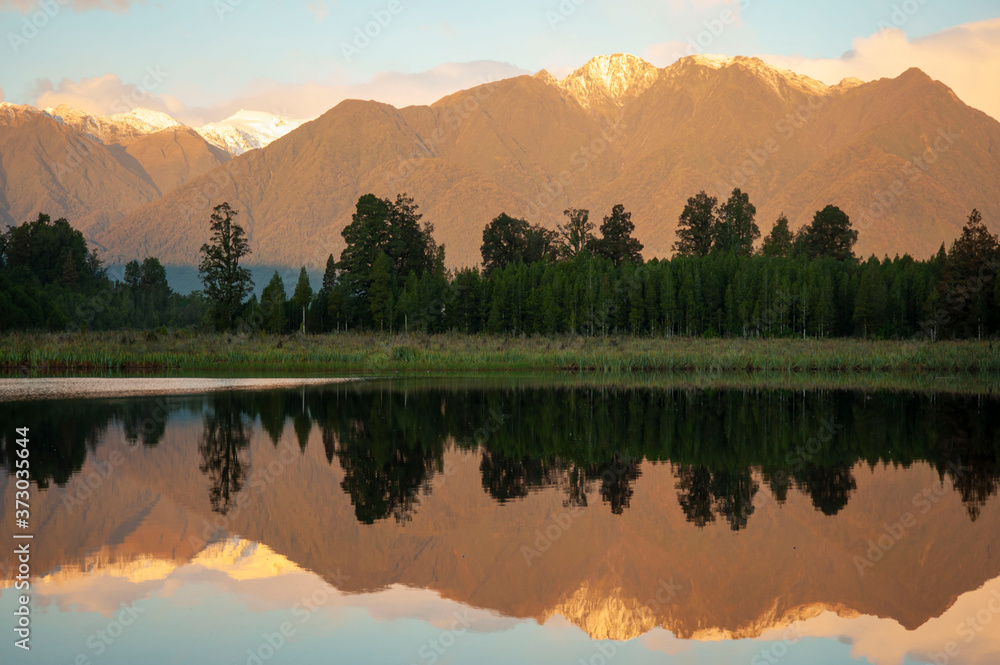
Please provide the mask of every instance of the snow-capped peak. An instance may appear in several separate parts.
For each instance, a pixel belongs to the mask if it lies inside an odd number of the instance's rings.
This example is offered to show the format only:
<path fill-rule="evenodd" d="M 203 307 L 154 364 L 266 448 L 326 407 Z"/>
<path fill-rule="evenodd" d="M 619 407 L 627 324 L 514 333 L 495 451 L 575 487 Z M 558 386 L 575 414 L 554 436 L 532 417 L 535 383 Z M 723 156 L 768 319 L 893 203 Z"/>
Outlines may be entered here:
<path fill-rule="evenodd" d="M 734 57 L 715 54 L 707 54 L 703 55 L 695 55 L 690 58 L 692 62 L 716 69 L 721 69 L 734 63 L 735 59 Z"/>
<path fill-rule="evenodd" d="M 87 113 L 64 104 L 56 107 L 49 107 L 41 111 L 58 122 L 88 134 L 106 144 L 117 143 L 126 144 L 140 137 L 168 129 L 186 126 L 165 113 L 141 107 L 109 116 Z M 235 156 L 247 151 L 265 146 L 301 125 L 304 121 L 287 119 L 273 114 L 247 110 L 242 110 L 222 121 L 208 124 L 196 130 L 205 140 Z"/>
<path fill-rule="evenodd" d="M 609 104 L 619 106 L 626 97 L 638 95 L 650 87 L 658 78 L 659 70 L 653 65 L 634 55 L 618 53 L 619 54 L 596 56 L 557 84 L 585 108 L 592 108 L 596 105 Z"/>
<path fill-rule="evenodd" d="M 144 108 L 137 108 L 127 112 L 106 116 L 98 114 L 91 114 L 63 104 L 54 108 L 48 107 L 43 112 L 57 121 L 94 137 L 106 144 L 115 143 L 127 143 L 146 135 L 174 127 L 182 127 L 183 125 L 171 117 L 163 113 Z"/>
<path fill-rule="evenodd" d="M 769 64 L 756 57 L 713 55 L 705 54 L 685 57 L 668 67 L 667 71 L 679 72 L 691 65 L 701 66 L 715 70 L 720 70 L 732 67 L 737 67 L 753 73 L 780 92 L 782 84 L 808 93 L 822 95 L 826 94 L 830 91 L 830 87 L 823 83 L 807 76 L 798 74 L 789 69 Z"/>
<path fill-rule="evenodd" d="M 262 112 L 241 110 L 232 116 L 222 121 L 208 124 L 196 130 L 205 140 L 229 152 L 234 156 L 250 150 L 263 147 L 287 134 L 301 125 L 305 121 L 288 119 L 281 116 Z"/>
<path fill-rule="evenodd" d="M 145 108 L 139 107 L 125 113 L 120 113 L 110 116 L 110 120 L 120 124 L 125 124 L 147 133 L 151 133 L 172 127 L 184 126 L 175 119 L 164 113 L 155 111 Z"/>

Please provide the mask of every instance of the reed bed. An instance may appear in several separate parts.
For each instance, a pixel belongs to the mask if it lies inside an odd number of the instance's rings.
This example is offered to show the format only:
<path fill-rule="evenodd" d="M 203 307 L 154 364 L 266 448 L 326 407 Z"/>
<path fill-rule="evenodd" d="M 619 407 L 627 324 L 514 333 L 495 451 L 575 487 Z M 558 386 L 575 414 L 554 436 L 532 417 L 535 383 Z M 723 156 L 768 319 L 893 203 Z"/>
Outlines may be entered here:
<path fill-rule="evenodd" d="M 540 337 L 518 338 L 451 334 L 437 335 L 342 334 L 282 336 L 127 332 L 93 332 L 76 334 L 13 334 L 0 336 L 0 369 L 39 372 L 70 370 L 305 370 L 362 373 L 437 371 L 566 371 L 614 374 L 645 372 L 767 372 L 798 373 L 919 372 L 973 374 L 1000 373 L 1000 343 L 993 341 L 885 341 L 850 339 L 734 339 L 599 337 Z"/>

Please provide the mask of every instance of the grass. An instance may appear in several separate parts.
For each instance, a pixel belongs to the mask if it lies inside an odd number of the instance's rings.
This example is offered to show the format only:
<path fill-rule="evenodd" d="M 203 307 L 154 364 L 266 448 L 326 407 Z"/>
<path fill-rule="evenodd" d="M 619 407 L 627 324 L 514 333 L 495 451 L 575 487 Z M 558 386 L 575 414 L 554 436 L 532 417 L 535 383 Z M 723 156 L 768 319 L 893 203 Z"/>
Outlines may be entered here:
<path fill-rule="evenodd" d="M 894 372 L 969 375 L 1000 374 L 1000 343 L 993 341 L 902 341 L 782 339 L 753 340 L 684 338 L 660 339 L 624 337 L 592 338 L 570 337 L 516 338 L 451 334 L 430 336 L 353 333 L 349 334 L 289 336 L 195 335 L 184 333 L 107 332 L 101 333 L 15 334 L 0 336 L 0 369 L 36 373 L 115 370 L 317 371 L 362 374 L 427 371 L 452 372 L 567 371 L 612 374 L 651 372 L 707 373 L 726 372 L 817 373 L 829 374 Z"/>

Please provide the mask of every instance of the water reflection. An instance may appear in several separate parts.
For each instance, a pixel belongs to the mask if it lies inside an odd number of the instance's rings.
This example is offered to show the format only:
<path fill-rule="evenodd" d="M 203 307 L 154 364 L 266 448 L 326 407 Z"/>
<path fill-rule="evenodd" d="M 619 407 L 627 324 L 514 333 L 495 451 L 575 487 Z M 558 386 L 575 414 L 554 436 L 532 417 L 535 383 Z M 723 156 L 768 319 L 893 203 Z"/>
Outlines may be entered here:
<path fill-rule="evenodd" d="M 479 451 L 482 489 L 500 504 L 524 499 L 533 491 L 555 486 L 565 493 L 564 505 L 586 507 L 592 493 L 617 516 L 628 509 L 644 464 L 669 461 L 676 466 L 677 501 L 690 522 L 702 527 L 723 519 L 734 531 L 747 528 L 762 481 L 778 502 L 786 501 L 790 490 L 805 493 L 820 512 L 831 517 L 847 507 L 857 486 L 854 465 L 888 463 L 905 467 L 924 460 L 952 482 L 973 521 L 1000 486 L 998 458 L 1000 424 L 995 401 L 973 396 L 838 392 L 797 393 L 771 390 L 669 390 L 601 388 L 514 388 L 450 389 L 438 386 L 408 389 L 381 383 L 252 392 L 222 392 L 200 397 L 151 397 L 11 403 L 1 410 L 6 421 L 16 412 L 18 426 L 29 425 L 43 444 L 35 453 L 34 465 L 38 486 L 65 485 L 112 426 L 121 426 L 129 443 L 153 448 L 164 438 L 170 418 L 179 411 L 202 415 L 199 470 L 207 477 L 213 509 L 224 515 L 247 483 L 251 467 L 246 452 L 251 431 L 259 425 L 276 447 L 287 428 L 304 452 L 314 428 L 319 429 L 326 459 L 344 469 L 341 488 L 351 499 L 358 522 L 368 525 L 387 518 L 407 523 L 440 472 L 447 447 Z M 0 435 L 5 468 L 14 468 L 13 420 Z"/>
<path fill-rule="evenodd" d="M 702 465 L 681 467 L 678 483 L 678 501 L 688 520 L 701 528 L 714 521 L 717 515 L 723 517 L 734 532 L 746 527 L 750 517 L 754 512 L 753 501 L 759 490 L 759 484 L 751 475 L 750 469 L 729 470 L 724 468 L 714 472 Z"/>
<path fill-rule="evenodd" d="M 153 589 L 176 589 L 181 568 L 190 585 L 214 579 L 224 557 L 258 556 L 225 573 L 260 580 L 291 567 L 337 588 L 342 606 L 367 602 L 353 596 L 406 588 L 425 590 L 495 617 L 581 631 L 594 639 L 633 639 L 686 650 L 686 640 L 756 638 L 807 621 L 802 633 L 835 643 L 845 635 L 865 642 L 876 629 L 904 644 L 917 629 L 936 638 L 952 627 L 938 625 L 958 602 L 1000 575 L 997 400 L 976 396 L 768 390 L 690 390 L 580 386 L 407 384 L 368 382 L 350 385 L 196 395 L 31 402 L 0 405 L 4 436 L 16 425 L 32 427 L 39 488 L 35 509 L 41 529 L 35 570 L 51 583 L 113 573 L 130 581 L 108 586 L 110 607 Z M 758 647 L 738 652 L 712 651 L 692 662 L 749 662 Z M 916 525 L 869 551 L 908 512 Z M 5 468 L 13 467 L 13 439 L 0 438 Z M 901 650 L 894 645 L 877 662 L 898 665 Z M 816 650 L 786 661 L 815 663 Z M 9 496 L 10 475 L 2 475 L 0 491 Z M 393 662 L 417 662 L 409 652 Z"/>
<path fill-rule="evenodd" d="M 226 515 L 238 494 L 243 488 L 249 469 L 249 462 L 246 458 L 246 451 L 249 445 L 252 420 L 244 410 L 242 402 L 232 393 L 224 393 L 211 396 L 209 410 L 204 417 L 203 432 L 199 442 L 200 464 L 198 469 L 208 477 L 210 484 L 209 495 L 213 511 Z"/>

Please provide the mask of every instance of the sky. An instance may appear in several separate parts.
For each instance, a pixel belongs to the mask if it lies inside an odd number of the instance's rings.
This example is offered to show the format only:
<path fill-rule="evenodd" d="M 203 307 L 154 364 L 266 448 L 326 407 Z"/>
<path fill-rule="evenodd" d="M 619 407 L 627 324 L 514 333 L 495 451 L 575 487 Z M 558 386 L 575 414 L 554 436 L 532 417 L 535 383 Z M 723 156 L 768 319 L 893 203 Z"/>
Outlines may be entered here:
<path fill-rule="evenodd" d="M 460 0 L 195 0 L 0 0 L 0 101 L 44 107 L 66 103 L 91 113 L 110 114 L 141 106 L 165 112 L 192 126 L 223 119 L 243 108 L 305 119 L 316 117 L 346 98 L 374 99 L 399 106 L 430 103 L 449 93 L 493 80 L 547 69 L 560 78 L 596 55 L 628 52 L 665 67 L 685 55 L 708 53 L 755 56 L 833 85 L 849 75 L 866 80 L 895 76 L 915 66 L 948 85 L 967 103 L 1000 119 L 1000 3 L 996 0 L 533 0 L 476 1 Z"/>

